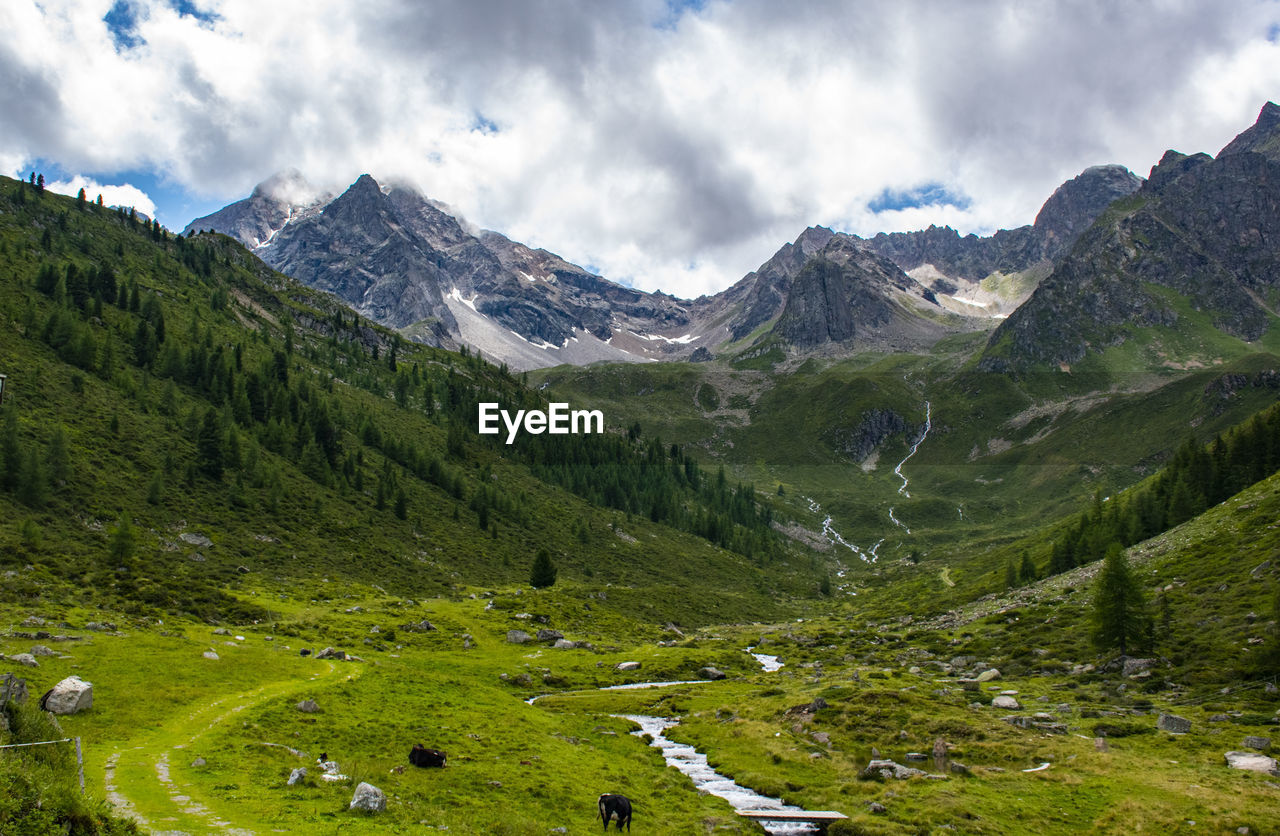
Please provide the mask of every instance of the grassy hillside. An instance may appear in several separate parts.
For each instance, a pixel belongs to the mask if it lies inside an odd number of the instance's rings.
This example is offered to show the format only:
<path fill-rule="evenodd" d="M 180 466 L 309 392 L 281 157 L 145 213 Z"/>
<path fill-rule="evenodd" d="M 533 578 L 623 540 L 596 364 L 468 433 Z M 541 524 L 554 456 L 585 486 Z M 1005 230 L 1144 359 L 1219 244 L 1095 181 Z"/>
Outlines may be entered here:
<path fill-rule="evenodd" d="M 465 584 L 526 580 L 537 548 L 550 550 L 564 580 L 598 586 L 716 588 L 724 613 L 742 617 L 777 612 L 780 597 L 760 590 L 809 592 L 817 582 L 788 568 L 786 549 L 756 517 L 768 509 L 735 510 L 736 489 L 682 466 L 679 454 L 633 437 L 527 438 L 512 448 L 476 432 L 476 401 L 491 400 L 513 408 L 546 405 L 505 371 L 473 357 L 412 345 L 351 315 L 334 301 L 270 271 L 230 239 L 212 235 L 184 239 L 122 214 L 4 181 L 0 186 L 0 351 L 7 376 L 1 505 L 7 524 L 0 530 L 5 566 L 20 573 L 2 593 L 11 601 L 60 595 L 144 614 L 180 611 L 207 618 L 260 619 L 263 611 L 230 594 L 249 576 L 291 586 L 354 578 L 413 595 L 439 594 Z M 712 614 L 686 601 L 653 595 L 654 616 L 694 624 Z M 738 550 L 736 554 L 649 520 L 668 520 Z M 559 463 L 592 455 L 612 463 L 579 473 Z M 627 490 L 608 495 L 609 480 L 625 480 Z"/>
<path fill-rule="evenodd" d="M 835 360 L 809 359 L 796 368 L 774 371 L 744 370 L 720 363 L 560 368 L 535 373 L 554 397 L 596 404 L 650 432 L 681 442 L 705 461 L 724 463 L 737 476 L 774 491 L 781 485 L 788 514 L 816 533 L 828 513 L 836 531 L 864 549 L 883 539 L 878 554 L 899 558 L 956 554 L 1019 536 L 1054 518 L 1074 513 L 1100 489 L 1107 496 L 1152 474 L 1188 437 L 1203 442 L 1280 399 L 1280 356 L 1253 348 L 1211 366 L 1101 374 L 1049 371 L 1019 377 L 975 371 L 973 363 L 982 341 L 970 335 L 942 341 L 930 356 L 859 356 Z M 893 472 L 924 432 L 929 403 L 930 432 L 901 471 L 909 485 Z M 823 511 L 809 513 L 809 499 L 817 502 Z"/>

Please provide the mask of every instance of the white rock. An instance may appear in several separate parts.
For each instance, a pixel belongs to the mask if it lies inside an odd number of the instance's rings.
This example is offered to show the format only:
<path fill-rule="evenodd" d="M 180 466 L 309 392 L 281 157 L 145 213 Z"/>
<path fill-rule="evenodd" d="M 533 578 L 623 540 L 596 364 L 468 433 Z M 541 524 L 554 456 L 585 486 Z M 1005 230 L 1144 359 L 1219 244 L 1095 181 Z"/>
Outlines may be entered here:
<path fill-rule="evenodd" d="M 1277 759 L 1260 754 L 1245 752 L 1232 751 L 1224 753 L 1228 766 L 1232 768 L 1272 774 L 1277 774 Z"/>
<path fill-rule="evenodd" d="M 386 798 L 384 793 L 376 787 L 363 781 L 357 786 L 348 810 L 363 810 L 371 812 L 381 812 L 386 810 Z"/>
<path fill-rule="evenodd" d="M 93 703 L 92 684 L 84 681 L 76 676 L 70 676 L 58 683 L 42 701 L 44 709 L 54 714 L 63 715 L 74 714 L 92 707 Z"/>
<path fill-rule="evenodd" d="M 991 703 L 992 707 L 996 708 L 1012 710 L 1017 710 L 1022 707 L 1014 697 L 1006 695 L 1001 695 L 994 698 Z"/>

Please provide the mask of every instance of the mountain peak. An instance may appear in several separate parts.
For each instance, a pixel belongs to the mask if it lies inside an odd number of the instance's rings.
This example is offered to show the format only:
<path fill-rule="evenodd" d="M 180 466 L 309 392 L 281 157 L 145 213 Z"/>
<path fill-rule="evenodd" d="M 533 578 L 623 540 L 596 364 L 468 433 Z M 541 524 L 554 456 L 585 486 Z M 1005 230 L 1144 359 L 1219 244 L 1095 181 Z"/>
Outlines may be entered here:
<path fill-rule="evenodd" d="M 381 193 L 381 186 L 368 172 L 360 175 L 357 179 L 348 189 L 349 192 L 374 191 Z"/>
<path fill-rule="evenodd" d="M 1254 125 L 1239 135 L 1219 152 L 1219 157 L 1239 153 L 1253 152 L 1280 158 L 1280 107 L 1268 100 L 1263 106 Z"/>
<path fill-rule="evenodd" d="M 1046 252 L 1056 253 L 1077 236 L 1112 202 L 1137 190 L 1144 182 L 1122 165 L 1110 164 L 1089 167 L 1080 174 L 1059 186 L 1042 207 L 1033 224 L 1036 231 L 1046 238 Z"/>

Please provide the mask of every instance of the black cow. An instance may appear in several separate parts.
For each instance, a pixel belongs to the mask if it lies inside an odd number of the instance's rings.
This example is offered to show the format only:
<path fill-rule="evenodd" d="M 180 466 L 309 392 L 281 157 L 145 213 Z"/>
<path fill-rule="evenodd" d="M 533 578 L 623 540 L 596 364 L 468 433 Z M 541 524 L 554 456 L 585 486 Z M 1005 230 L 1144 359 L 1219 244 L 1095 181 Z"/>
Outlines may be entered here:
<path fill-rule="evenodd" d="M 602 794 L 598 800 L 599 813 L 604 823 L 604 829 L 607 833 L 610 820 L 616 816 L 617 831 L 622 831 L 624 822 L 629 833 L 632 814 L 632 806 L 630 800 L 625 796 L 614 794 Z"/>
<path fill-rule="evenodd" d="M 425 768 L 434 767 L 443 768 L 446 764 L 447 756 L 443 751 L 427 748 L 420 743 L 415 743 L 409 754 L 409 761 L 412 765 Z"/>

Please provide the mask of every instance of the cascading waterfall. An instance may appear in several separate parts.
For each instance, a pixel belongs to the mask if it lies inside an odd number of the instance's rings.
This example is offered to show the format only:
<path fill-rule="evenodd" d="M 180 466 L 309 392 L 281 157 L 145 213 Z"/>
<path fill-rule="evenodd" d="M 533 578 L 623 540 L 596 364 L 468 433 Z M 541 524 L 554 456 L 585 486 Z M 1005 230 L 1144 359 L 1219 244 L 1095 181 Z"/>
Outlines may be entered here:
<path fill-rule="evenodd" d="M 869 549 L 865 550 L 858 546 L 845 540 L 832 526 L 832 516 L 828 513 L 823 520 L 822 529 L 822 535 L 827 538 L 829 542 L 846 547 L 866 563 L 875 563 L 877 559 L 877 550 L 884 541 L 883 537 Z M 811 498 L 804 497 L 809 504 L 809 510 L 814 513 L 821 513 L 821 505 Z"/>
<path fill-rule="evenodd" d="M 927 437 L 931 429 L 931 403 L 925 400 L 926 412 L 926 421 L 924 429 L 920 437 L 912 446 L 906 457 L 896 466 L 893 472 L 903 483 L 898 490 L 898 494 L 910 499 L 910 495 L 907 491 L 908 479 L 902 474 L 901 469 L 910 458 L 914 456 L 920 446 Z"/>
<path fill-rule="evenodd" d="M 828 513 L 823 521 L 822 534 L 829 542 L 846 547 L 865 562 L 870 563 L 876 562 L 878 548 L 885 542 L 884 537 L 869 549 L 864 549 L 845 540 L 832 526 L 832 517 Z M 917 451 L 931 430 L 931 402 L 925 400 L 926 419 L 924 428 L 920 436 L 912 445 L 907 455 L 898 463 L 892 472 L 903 481 L 897 493 L 906 498 L 911 498 L 907 488 L 909 481 L 902 471 L 903 466 Z M 910 535 L 911 529 L 895 516 L 893 505 L 887 511 L 890 522 Z M 811 498 L 805 497 L 809 504 L 809 510 L 814 513 L 822 512 L 820 504 Z"/>

